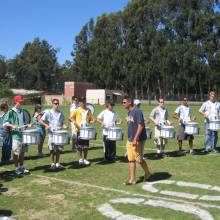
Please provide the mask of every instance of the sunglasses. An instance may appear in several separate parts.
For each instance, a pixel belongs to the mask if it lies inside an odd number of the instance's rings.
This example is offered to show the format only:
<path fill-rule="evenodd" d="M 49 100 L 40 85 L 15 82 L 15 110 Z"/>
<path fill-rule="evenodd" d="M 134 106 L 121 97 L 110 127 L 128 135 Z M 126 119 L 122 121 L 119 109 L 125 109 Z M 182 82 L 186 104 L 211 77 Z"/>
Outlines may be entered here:
<path fill-rule="evenodd" d="M 125 101 L 121 103 L 125 104 L 128 102 Z"/>
<path fill-rule="evenodd" d="M 59 105 L 59 103 L 52 103 L 55 105 Z"/>

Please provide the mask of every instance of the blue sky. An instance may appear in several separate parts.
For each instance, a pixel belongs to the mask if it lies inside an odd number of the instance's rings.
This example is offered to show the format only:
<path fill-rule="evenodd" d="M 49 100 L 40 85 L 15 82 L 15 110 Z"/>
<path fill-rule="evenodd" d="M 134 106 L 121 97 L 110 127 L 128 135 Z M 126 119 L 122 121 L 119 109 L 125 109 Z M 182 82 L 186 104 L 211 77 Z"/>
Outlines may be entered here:
<path fill-rule="evenodd" d="M 60 50 L 57 54 L 58 60 L 62 65 L 65 60 L 72 60 L 70 53 L 72 50 L 75 36 L 79 33 L 82 27 L 91 17 L 96 18 L 104 13 L 109 13 L 123 10 L 124 8 L 130 0 L 34 0 L 2 0 L 0 3 L 0 55 L 6 56 L 6 59 L 11 59 L 22 50 L 26 42 L 34 41 L 32 40 L 38 36 L 40 40 L 45 39 L 55 48 L 59 48 Z"/>

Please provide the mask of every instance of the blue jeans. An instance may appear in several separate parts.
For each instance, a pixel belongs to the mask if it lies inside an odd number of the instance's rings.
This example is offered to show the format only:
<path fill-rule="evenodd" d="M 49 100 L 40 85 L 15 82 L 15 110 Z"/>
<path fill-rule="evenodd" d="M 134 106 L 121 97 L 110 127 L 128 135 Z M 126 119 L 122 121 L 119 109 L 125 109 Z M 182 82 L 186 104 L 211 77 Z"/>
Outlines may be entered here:
<path fill-rule="evenodd" d="M 218 138 L 218 132 L 216 131 L 212 131 L 208 129 L 208 125 L 210 124 L 206 123 L 205 124 L 205 141 L 204 143 L 205 147 L 205 151 L 211 151 L 215 149 L 217 144 Z"/>

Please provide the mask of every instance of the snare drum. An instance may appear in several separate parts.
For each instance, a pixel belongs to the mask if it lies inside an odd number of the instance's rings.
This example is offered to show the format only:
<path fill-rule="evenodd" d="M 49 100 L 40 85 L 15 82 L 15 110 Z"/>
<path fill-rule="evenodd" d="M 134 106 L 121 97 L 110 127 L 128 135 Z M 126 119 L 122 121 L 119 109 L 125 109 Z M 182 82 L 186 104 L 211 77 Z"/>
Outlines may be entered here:
<path fill-rule="evenodd" d="M 52 136 L 52 143 L 56 145 L 64 145 L 69 143 L 69 135 L 68 131 L 64 130 L 56 130 L 58 131 L 53 131 Z"/>
<path fill-rule="evenodd" d="M 160 133 L 160 137 L 167 139 L 174 138 L 175 138 L 175 130 L 173 126 L 163 126 L 161 129 Z"/>
<path fill-rule="evenodd" d="M 118 127 L 110 127 L 112 128 L 108 128 L 107 134 L 107 138 L 108 140 L 117 141 L 123 140 L 123 136 L 122 129 Z"/>
<path fill-rule="evenodd" d="M 199 124 L 196 122 L 188 122 L 186 123 L 185 124 L 185 131 L 184 132 L 189 135 L 194 135 L 199 134 Z"/>
<path fill-rule="evenodd" d="M 212 131 L 220 131 L 220 120 L 216 119 L 214 120 L 209 120 L 209 124 L 208 129 Z"/>
<path fill-rule="evenodd" d="M 147 139 L 151 139 L 152 133 L 149 127 L 145 127 L 146 131 L 146 133 Z"/>
<path fill-rule="evenodd" d="M 40 134 L 38 130 L 36 129 L 28 129 L 30 130 L 26 130 L 22 131 L 22 143 L 25 144 L 31 145 L 32 144 L 38 144 L 40 139 Z"/>
<path fill-rule="evenodd" d="M 3 138 L 4 137 L 0 136 L 0 147 L 4 146 L 3 145 Z"/>
<path fill-rule="evenodd" d="M 95 140 L 96 138 L 96 129 L 92 127 L 82 127 L 84 128 L 80 128 L 80 134 L 79 138 L 83 140 Z"/>

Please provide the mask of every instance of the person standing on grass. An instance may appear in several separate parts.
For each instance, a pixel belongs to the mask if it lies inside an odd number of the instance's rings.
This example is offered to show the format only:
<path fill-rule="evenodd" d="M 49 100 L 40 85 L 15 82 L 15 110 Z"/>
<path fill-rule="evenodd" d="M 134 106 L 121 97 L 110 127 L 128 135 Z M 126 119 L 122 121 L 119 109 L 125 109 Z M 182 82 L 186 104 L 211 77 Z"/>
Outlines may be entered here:
<path fill-rule="evenodd" d="M 173 114 L 173 118 L 178 119 L 179 121 L 179 127 L 177 141 L 178 139 L 178 145 L 179 149 L 178 154 L 180 156 L 185 154 L 182 150 L 182 144 L 183 140 L 188 140 L 189 142 L 189 147 L 190 151 L 189 153 L 190 155 L 194 155 L 195 154 L 193 150 L 193 142 L 194 136 L 185 133 L 185 123 L 190 121 L 194 121 L 195 119 L 196 118 L 192 116 L 192 111 L 190 107 L 188 105 L 188 101 L 187 97 L 184 97 L 180 106 L 177 107 Z"/>
<path fill-rule="evenodd" d="M 209 100 L 203 103 L 200 109 L 199 108 L 199 113 L 204 117 L 205 125 L 205 139 L 204 143 L 205 147 L 205 152 L 207 153 L 211 152 L 216 153 L 218 153 L 216 147 L 218 139 L 218 131 L 213 131 L 208 129 L 209 127 L 209 120 L 218 119 L 218 117 L 220 113 L 220 103 L 216 101 L 216 94 L 214 91 L 210 91 L 209 94 Z"/>
<path fill-rule="evenodd" d="M 117 115 L 115 111 L 113 109 L 114 105 L 115 105 L 113 101 L 109 101 L 106 106 L 106 109 L 101 112 L 97 117 L 96 121 L 103 127 L 103 135 L 104 153 L 104 160 L 110 162 L 115 162 L 116 156 L 116 141 L 110 140 L 107 139 L 108 128 L 115 127 L 116 124 L 121 124 L 121 121 L 117 120 Z"/>
<path fill-rule="evenodd" d="M 42 113 L 42 106 L 40 104 L 36 104 L 35 107 L 35 111 L 33 115 L 33 121 L 35 128 L 39 131 L 40 135 L 40 138 L 38 146 L 38 157 L 43 157 L 45 156 L 43 152 L 43 146 L 46 134 L 45 127 L 45 126 L 40 125 L 40 123 L 39 122 L 44 113 L 43 111 Z"/>
<path fill-rule="evenodd" d="M 55 145 L 53 142 L 53 131 L 67 128 L 67 127 L 64 123 L 65 117 L 64 119 L 64 114 L 60 111 L 59 106 L 59 100 L 57 99 L 53 99 L 52 102 L 52 109 L 46 111 L 40 119 L 38 123 L 48 129 L 48 147 L 50 151 L 51 162 L 51 166 L 50 169 L 52 170 L 61 169 L 65 168 L 60 164 L 60 152 L 63 151 L 63 146 L 61 145 Z"/>
<path fill-rule="evenodd" d="M 72 136 L 72 150 L 75 151 L 76 147 L 76 137 L 77 137 L 75 124 L 71 122 Z M 70 114 L 74 112 L 79 106 L 78 98 L 76 96 L 72 96 L 72 103 L 70 107 Z M 69 120 L 71 121 L 70 117 Z"/>
<path fill-rule="evenodd" d="M 4 128 L 3 125 L 3 121 L 4 117 L 8 111 L 9 108 L 7 103 L 2 103 L 0 107 L 0 135 L 3 139 L 2 153 L 1 162 L 3 164 L 9 162 L 11 157 L 12 141 L 11 132 L 10 128 Z"/>
<path fill-rule="evenodd" d="M 25 125 L 25 121 L 24 112 L 22 108 L 22 103 L 23 105 L 24 100 L 23 96 L 18 95 L 13 98 L 14 107 L 7 112 L 3 120 L 3 127 L 11 129 L 12 141 L 12 148 L 15 166 L 15 173 L 19 175 L 22 174 L 26 174 L 30 173 L 29 170 L 25 169 L 23 165 L 24 163 L 24 157 L 25 153 L 28 149 L 26 144 L 22 144 L 22 129 L 19 129 L 19 127 L 24 127 Z"/>
<path fill-rule="evenodd" d="M 124 108 L 128 110 L 128 115 L 127 119 L 128 127 L 128 140 L 126 146 L 130 172 L 130 179 L 123 184 L 128 185 L 133 185 L 137 183 L 136 174 L 136 162 L 144 171 L 144 181 L 146 181 L 150 176 L 151 175 L 148 167 L 146 162 L 143 157 L 144 147 L 147 138 L 143 115 L 140 109 L 134 107 L 133 99 L 129 98 L 124 98 L 123 100 L 123 104 Z"/>
<path fill-rule="evenodd" d="M 168 120 L 168 110 L 165 108 L 164 103 L 164 99 L 160 98 L 158 101 L 158 106 L 152 110 L 152 111 L 150 114 L 150 119 L 155 125 L 155 136 L 154 141 L 156 145 L 157 149 L 157 153 L 158 157 L 165 157 L 166 155 L 164 151 L 165 147 L 165 146 L 167 143 L 167 139 L 161 137 L 160 135 L 161 127 L 164 125 L 170 125 L 170 123 Z"/>
<path fill-rule="evenodd" d="M 76 142 L 76 146 L 78 154 L 79 160 L 79 166 L 88 165 L 91 163 L 87 160 L 89 144 L 89 140 L 84 140 L 80 139 L 80 128 L 85 127 L 90 123 L 94 123 L 94 121 L 93 116 L 91 112 L 86 106 L 86 99 L 83 97 L 82 96 L 79 100 L 79 105 L 81 106 L 71 113 L 69 118 L 76 128 L 77 137 Z"/>

